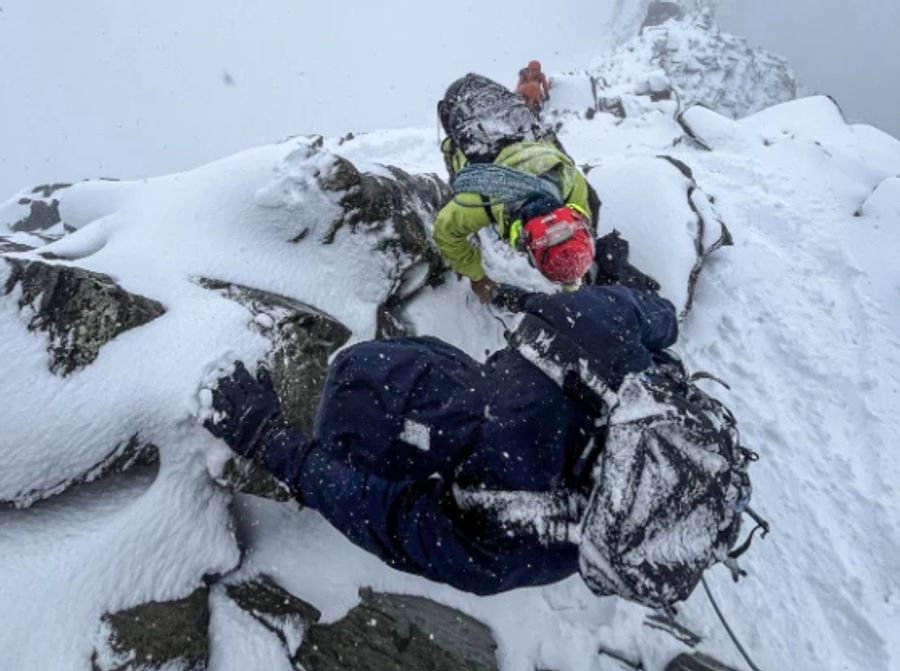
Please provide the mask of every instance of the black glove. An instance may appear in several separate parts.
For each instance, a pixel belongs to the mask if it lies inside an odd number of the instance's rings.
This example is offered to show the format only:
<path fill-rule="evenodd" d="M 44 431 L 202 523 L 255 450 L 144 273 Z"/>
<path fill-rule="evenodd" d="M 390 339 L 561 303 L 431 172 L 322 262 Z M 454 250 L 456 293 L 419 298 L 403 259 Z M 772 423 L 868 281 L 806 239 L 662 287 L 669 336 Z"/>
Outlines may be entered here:
<path fill-rule="evenodd" d="M 498 287 L 495 295 L 492 301 L 493 306 L 494 305 L 514 313 L 523 312 L 525 300 L 534 293 L 513 285 L 502 283 Z"/>
<path fill-rule="evenodd" d="M 617 230 L 613 231 L 597 239 L 595 257 L 597 272 L 593 280 L 594 285 L 619 285 L 641 291 L 656 292 L 661 288 L 659 283 L 651 276 L 644 273 L 629 263 L 629 242 L 623 238 Z"/>
<path fill-rule="evenodd" d="M 242 362 L 236 361 L 234 374 L 219 379 L 217 388 L 212 390 L 214 409 L 222 415 L 218 422 L 208 419 L 204 422 L 204 427 L 217 437 L 225 441 L 228 446 L 243 456 L 253 459 L 259 450 L 269 430 L 284 424 L 281 414 L 280 403 L 276 394 L 268 371 L 260 365 L 256 379 L 247 371 Z"/>

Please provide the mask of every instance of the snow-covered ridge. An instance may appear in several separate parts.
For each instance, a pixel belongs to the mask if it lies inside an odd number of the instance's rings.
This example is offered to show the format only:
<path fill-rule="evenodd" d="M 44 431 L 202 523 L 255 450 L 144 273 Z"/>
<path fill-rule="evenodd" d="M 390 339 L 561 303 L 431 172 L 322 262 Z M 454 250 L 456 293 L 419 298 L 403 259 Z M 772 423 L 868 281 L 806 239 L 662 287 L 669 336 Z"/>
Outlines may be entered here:
<path fill-rule="evenodd" d="M 209 581 L 209 669 L 290 668 L 302 625 L 285 621 L 281 635 L 246 614 L 228 590 L 262 574 L 321 611 L 324 621 L 338 620 L 359 601 L 358 587 L 427 596 L 491 625 L 501 669 L 606 670 L 618 664 L 596 652 L 601 645 L 656 670 L 686 647 L 668 634 L 645 625 L 647 610 L 615 599 L 596 599 L 576 577 L 553 586 L 482 599 L 391 570 L 349 544 L 311 510 L 239 494 L 220 484 L 229 455 L 197 422 L 199 388 L 235 359 L 271 361 L 290 332 L 301 338 L 330 319 L 346 327 L 315 351 L 318 362 L 346 342 L 375 336 L 390 296 L 405 298 L 385 323 L 444 338 L 478 358 L 503 344 L 501 326 L 451 274 L 429 283 L 435 265 L 425 233 L 442 190 L 435 178 L 404 175 L 384 165 L 415 173 L 438 172 L 442 163 L 430 129 L 366 134 L 346 141 L 300 138 L 243 153 L 185 173 L 136 182 L 92 181 L 15 196 L 0 208 L 0 288 L 0 356 L 6 372 L 0 379 L 0 499 L 32 507 L 0 513 L 0 667 L 20 669 L 88 669 L 95 650 L 100 668 L 121 668 L 104 643 L 109 634 L 104 615 L 144 603 L 188 598 Z M 726 570 L 710 572 L 712 587 L 758 664 L 765 669 L 862 668 L 887 671 L 900 660 L 895 553 L 900 544 L 899 457 L 891 450 L 900 420 L 900 355 L 896 263 L 900 248 L 900 142 L 868 126 L 848 126 L 830 99 L 818 97 L 787 103 L 739 121 L 697 106 L 679 121 L 657 109 L 638 109 L 623 121 L 601 111 L 592 120 L 564 117 L 561 138 L 604 201 L 599 230 L 618 229 L 630 240 L 634 263 L 660 278 L 665 293 L 685 308 L 687 280 L 697 261 L 698 220 L 725 223 L 735 242 L 706 259 L 677 347 L 690 366 L 722 375 L 735 390 L 725 398 L 738 417 L 745 441 L 764 457 L 754 470 L 755 504 L 773 523 L 774 533 L 745 557 L 750 578 L 734 587 Z M 12 279 L 18 263 L 79 271 L 87 284 L 108 282 L 165 310 L 99 344 L 94 359 L 64 374 L 52 371 L 49 334 L 30 325 L 46 304 Z M 742 664 L 699 593 L 687 602 L 678 617 L 703 638 L 699 648 L 738 667 Z M 133 437 L 155 448 L 156 460 L 57 494 L 59 482 L 72 484 Z M 492 275 L 527 286 L 548 289 L 521 258 L 485 233 L 481 238 Z M 402 195 L 382 210 L 365 206 L 367 193 Z M 59 215 L 24 226 L 37 200 Z M 716 228 L 701 240 L 701 253 L 713 245 Z"/>
<path fill-rule="evenodd" d="M 701 104 L 731 118 L 740 118 L 779 103 L 794 99 L 798 93 L 798 85 L 785 59 L 763 49 L 750 46 L 746 39 L 721 31 L 707 12 L 667 20 L 661 24 L 644 27 L 637 35 L 597 58 L 586 70 L 554 76 L 553 110 L 558 114 L 569 112 L 584 114 L 586 110 L 613 112 L 620 116 L 633 115 L 654 103 L 671 101 L 682 110 L 694 104 Z"/>

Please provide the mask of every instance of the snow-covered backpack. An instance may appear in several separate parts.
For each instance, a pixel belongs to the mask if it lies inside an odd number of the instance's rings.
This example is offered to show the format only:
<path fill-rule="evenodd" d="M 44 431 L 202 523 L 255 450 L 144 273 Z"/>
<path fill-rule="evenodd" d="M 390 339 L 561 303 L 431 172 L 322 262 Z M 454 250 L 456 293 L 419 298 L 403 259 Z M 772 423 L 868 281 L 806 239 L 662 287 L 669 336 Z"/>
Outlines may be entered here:
<path fill-rule="evenodd" d="M 738 576 L 736 558 L 748 545 L 733 551 L 752 492 L 747 467 L 757 456 L 741 445 L 735 418 L 727 407 L 697 386 L 678 360 L 666 355 L 645 372 L 628 375 L 618 388 L 605 425 L 605 444 L 594 468 L 592 493 L 581 523 L 580 572 L 588 586 L 597 594 L 615 594 L 651 607 L 664 608 L 687 598 L 698 584 L 706 567 L 722 561 Z"/>
<path fill-rule="evenodd" d="M 514 93 L 502 85 L 480 75 L 470 73 L 450 84 L 443 99 L 438 103 L 438 113 L 442 126 L 454 145 L 460 149 L 471 163 L 491 163 L 504 147 L 518 142 L 541 140 L 545 134 L 535 117 Z"/>
<path fill-rule="evenodd" d="M 748 508 L 751 490 L 747 468 L 758 456 L 741 446 L 736 421 L 729 409 L 694 383 L 701 375 L 688 376 L 679 359 L 666 352 L 657 353 L 651 366 L 642 372 L 628 374 L 617 388 L 610 388 L 589 353 L 569 337 L 528 313 L 509 337 L 511 346 L 562 386 L 562 390 L 596 417 L 599 452 L 593 459 L 590 494 L 581 519 L 579 536 L 579 569 L 589 589 L 600 595 L 616 595 L 658 609 L 688 598 L 709 566 L 722 561 L 739 577 L 736 559 L 748 546 L 754 532 L 738 549 L 732 549 L 738 538 L 743 513 L 748 512 L 765 532 L 768 526 Z"/>

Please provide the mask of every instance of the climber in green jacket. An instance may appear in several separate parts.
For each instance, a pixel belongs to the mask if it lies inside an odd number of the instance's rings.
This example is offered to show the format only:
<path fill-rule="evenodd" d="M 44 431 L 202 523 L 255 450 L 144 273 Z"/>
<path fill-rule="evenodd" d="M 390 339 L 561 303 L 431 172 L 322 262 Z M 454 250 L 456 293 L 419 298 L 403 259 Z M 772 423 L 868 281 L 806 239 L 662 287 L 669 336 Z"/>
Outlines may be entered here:
<path fill-rule="evenodd" d="M 439 116 L 447 136 L 441 147 L 456 195 L 438 214 L 434 227 L 434 239 L 448 265 L 458 273 L 470 279 L 473 290 L 482 302 L 490 302 L 496 294 L 497 284 L 486 274 L 479 249 L 470 242 L 469 237 L 486 226 L 494 225 L 498 234 L 512 246 L 526 253 L 534 266 L 547 278 L 562 285 L 575 286 L 591 267 L 595 249 L 589 187 L 582 173 L 517 97 L 505 87 L 479 75 L 469 74 L 453 83 L 438 106 Z"/>

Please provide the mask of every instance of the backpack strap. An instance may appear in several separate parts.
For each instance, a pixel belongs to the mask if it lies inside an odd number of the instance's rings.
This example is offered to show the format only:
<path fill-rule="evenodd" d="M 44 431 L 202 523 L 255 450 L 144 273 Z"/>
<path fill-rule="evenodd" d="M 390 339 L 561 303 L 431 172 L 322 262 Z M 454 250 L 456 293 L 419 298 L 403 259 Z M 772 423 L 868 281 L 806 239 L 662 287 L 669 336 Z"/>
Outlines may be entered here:
<path fill-rule="evenodd" d="M 490 198 L 484 194 L 480 194 L 483 208 L 488 218 L 492 225 L 497 226 L 498 223 L 492 209 L 491 204 Z"/>
<path fill-rule="evenodd" d="M 585 406 L 591 414 L 598 418 L 605 418 L 618 403 L 618 397 L 599 373 L 591 355 L 573 340 L 554 329 L 543 320 L 527 312 L 515 331 L 507 335 L 509 345 L 557 384 L 567 396 Z"/>

